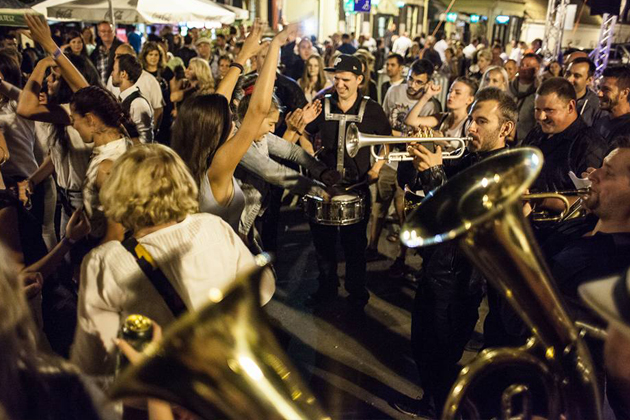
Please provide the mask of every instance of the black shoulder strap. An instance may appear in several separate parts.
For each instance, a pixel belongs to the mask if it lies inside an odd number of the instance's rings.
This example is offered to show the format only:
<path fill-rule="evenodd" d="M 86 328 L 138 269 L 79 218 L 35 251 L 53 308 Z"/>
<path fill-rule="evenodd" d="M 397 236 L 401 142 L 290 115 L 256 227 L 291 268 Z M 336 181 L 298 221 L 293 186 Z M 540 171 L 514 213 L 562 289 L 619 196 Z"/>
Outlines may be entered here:
<path fill-rule="evenodd" d="M 121 243 L 135 258 L 141 269 L 151 282 L 155 288 L 162 297 L 174 316 L 178 317 L 187 311 L 186 306 L 181 298 L 173 286 L 155 262 L 152 257 L 144 247 L 131 235 Z"/>
<path fill-rule="evenodd" d="M 137 89 L 128 96 L 121 102 L 121 105 L 124 111 L 129 115 L 131 107 L 131 103 L 138 98 L 142 97 L 141 92 Z"/>

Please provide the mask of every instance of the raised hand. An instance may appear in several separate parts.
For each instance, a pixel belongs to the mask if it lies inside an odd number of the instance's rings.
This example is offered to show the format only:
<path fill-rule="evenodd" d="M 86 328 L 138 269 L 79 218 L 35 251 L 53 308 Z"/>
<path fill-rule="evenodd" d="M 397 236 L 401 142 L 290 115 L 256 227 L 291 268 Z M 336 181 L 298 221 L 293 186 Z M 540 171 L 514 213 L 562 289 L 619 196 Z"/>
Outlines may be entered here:
<path fill-rule="evenodd" d="M 55 51 L 57 47 L 52 37 L 50 28 L 45 19 L 37 15 L 27 13 L 24 16 L 27 24 L 30 30 L 30 35 L 33 40 L 41 45 L 47 52 L 51 53 Z"/>
<path fill-rule="evenodd" d="M 287 114 L 285 119 L 288 129 L 299 133 L 301 130 L 300 129 L 303 124 L 303 110 L 298 108 L 294 111 Z"/>
<path fill-rule="evenodd" d="M 442 89 L 441 85 L 434 84 L 433 81 L 429 81 L 425 89 L 425 95 L 428 95 L 430 98 L 439 95 Z"/>
<path fill-rule="evenodd" d="M 321 100 L 317 100 L 307 105 L 303 109 L 303 117 L 306 125 L 310 124 L 311 122 L 315 120 L 322 110 Z"/>
<path fill-rule="evenodd" d="M 254 56 L 259 52 L 262 47 L 260 42 L 263 32 L 263 26 L 258 17 L 254 22 L 252 29 L 248 35 L 239 54 L 241 56 L 246 60 Z"/>
<path fill-rule="evenodd" d="M 299 26 L 299 23 L 292 23 L 284 26 L 283 30 L 274 37 L 274 41 L 280 42 L 280 45 L 285 45 L 291 39 L 296 39 Z"/>

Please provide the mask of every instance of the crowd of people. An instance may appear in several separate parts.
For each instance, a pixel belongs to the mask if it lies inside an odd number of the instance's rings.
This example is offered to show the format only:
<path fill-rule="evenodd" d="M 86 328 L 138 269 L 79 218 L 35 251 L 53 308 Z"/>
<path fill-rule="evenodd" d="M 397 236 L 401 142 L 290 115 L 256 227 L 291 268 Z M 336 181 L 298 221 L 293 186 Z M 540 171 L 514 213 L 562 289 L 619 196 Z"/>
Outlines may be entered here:
<path fill-rule="evenodd" d="M 569 197 L 571 204 L 580 199 L 587 215 L 551 225 L 533 225 L 545 259 L 574 316 L 600 323 L 578 298 L 578 288 L 590 280 L 618 274 L 630 264 L 630 128 L 630 67 L 610 66 L 596 82 L 594 63 L 580 50 L 543 65 L 539 39 L 529 45 L 514 41 L 511 49 L 476 38 L 466 45 L 453 38 L 422 36 L 412 39 L 390 27 L 383 39 L 336 33 L 321 44 L 291 24 L 267 39 L 260 21 L 247 28 L 228 27 L 213 39 L 194 27 L 183 37 L 167 26 L 144 42 L 133 30 L 123 44 L 108 22 L 64 33 L 36 17 L 26 16 L 32 45 L 22 49 L 8 32 L 0 41 L 0 307 L 0 418 L 109 418 L 113 415 L 92 378 L 113 376 L 120 346 L 134 361 L 138 356 L 116 336 L 125 317 L 139 312 L 166 328 L 180 314 L 202 307 L 211 289 L 225 289 L 239 271 L 253 265 L 256 253 L 278 251 L 278 227 L 284 191 L 318 203 L 359 203 L 353 220 L 338 224 L 309 215 L 310 230 L 317 255 L 318 288 L 305 303 L 316 310 L 330 304 L 339 294 L 337 242 L 343 248 L 348 311 L 360 315 L 371 298 L 366 285 L 367 262 L 382 257 L 378 242 L 390 211 L 399 225 L 405 222 L 404 191 L 422 196 L 445 184 L 452 176 L 508 148 L 537 147 L 544 155 L 544 168 L 530 189 L 533 193 L 576 189 L 569 173 L 589 180 L 592 186 L 586 195 Z M 484 325 L 484 346 L 524 345 L 528 333 L 498 292 L 493 290 L 453 242 L 422 250 L 422 270 L 408 268 L 404 245 L 389 269 L 391 279 L 410 274 L 418 284 L 412 316 L 411 342 L 424 394 L 420 401 L 394 403 L 399 410 L 413 416 L 438 417 L 460 367 L 458 363 L 478 321 L 480 302 L 487 295 L 490 311 Z M 630 377 L 622 367 L 630 336 L 622 328 L 610 330 L 610 342 L 593 350 L 610 403 L 618 419 L 630 418 Z M 452 139 L 431 144 L 405 143 L 380 148 L 377 160 L 366 147 L 351 155 L 346 148 L 346 130 L 352 126 L 367 135 L 405 137 L 427 135 Z M 524 205 L 524 212 L 562 213 L 562 201 L 546 198 Z M 267 269 L 260 284 L 260 303 L 268 303 L 275 292 L 275 272 Z M 151 420 L 171 419 L 173 414 L 169 405 L 149 400 Z M 408 154 L 411 159 L 400 162 L 386 159 L 390 153 Z M 630 305 L 615 308 L 626 320 Z M 459 139 L 470 137 L 462 152 Z"/>

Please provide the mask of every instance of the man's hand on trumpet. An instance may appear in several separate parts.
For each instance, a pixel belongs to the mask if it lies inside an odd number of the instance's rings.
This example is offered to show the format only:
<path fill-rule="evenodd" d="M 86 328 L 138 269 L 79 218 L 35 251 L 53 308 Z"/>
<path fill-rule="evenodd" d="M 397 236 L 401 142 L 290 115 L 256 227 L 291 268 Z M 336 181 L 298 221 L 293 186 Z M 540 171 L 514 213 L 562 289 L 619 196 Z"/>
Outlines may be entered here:
<path fill-rule="evenodd" d="M 408 153 L 413 157 L 413 165 L 417 171 L 422 172 L 436 166 L 439 166 L 443 164 L 442 149 L 440 145 L 437 145 L 434 153 L 430 151 L 420 143 L 410 143 L 407 149 Z"/>

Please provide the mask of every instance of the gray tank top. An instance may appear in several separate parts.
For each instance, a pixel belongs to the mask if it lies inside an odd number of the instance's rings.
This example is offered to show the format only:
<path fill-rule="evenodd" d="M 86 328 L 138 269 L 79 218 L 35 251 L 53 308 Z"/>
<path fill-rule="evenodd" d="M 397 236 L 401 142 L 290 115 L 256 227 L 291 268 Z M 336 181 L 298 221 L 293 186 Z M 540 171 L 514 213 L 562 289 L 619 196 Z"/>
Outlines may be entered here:
<path fill-rule="evenodd" d="M 226 222 L 238 233 L 239 221 L 245 206 L 245 197 L 243 192 L 236 180 L 236 178 L 232 177 L 233 183 L 233 195 L 228 205 L 224 206 L 220 205 L 213 196 L 208 177 L 204 175 L 199 192 L 199 199 L 200 211 L 212 214 L 221 218 Z"/>

